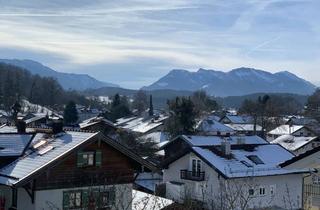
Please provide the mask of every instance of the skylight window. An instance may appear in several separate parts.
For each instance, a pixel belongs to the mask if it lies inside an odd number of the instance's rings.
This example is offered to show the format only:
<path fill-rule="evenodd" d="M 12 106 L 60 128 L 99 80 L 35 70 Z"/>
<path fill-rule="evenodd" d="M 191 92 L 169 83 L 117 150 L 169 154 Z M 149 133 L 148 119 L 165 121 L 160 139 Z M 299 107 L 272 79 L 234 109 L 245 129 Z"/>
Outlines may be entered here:
<path fill-rule="evenodd" d="M 54 147 L 50 145 L 38 151 L 39 156 L 40 155 L 43 155 L 50 151 L 54 148 Z"/>
<path fill-rule="evenodd" d="M 243 160 L 239 162 L 241 162 L 241 163 L 250 168 L 253 167 L 253 166 L 246 161 Z"/>
<path fill-rule="evenodd" d="M 265 164 L 264 163 L 257 155 L 251 155 L 247 156 L 247 158 L 257 165 L 261 164 Z"/>
<path fill-rule="evenodd" d="M 32 148 L 37 149 L 42 146 L 46 144 L 48 142 L 45 140 L 41 140 L 32 146 L 34 147 Z"/>

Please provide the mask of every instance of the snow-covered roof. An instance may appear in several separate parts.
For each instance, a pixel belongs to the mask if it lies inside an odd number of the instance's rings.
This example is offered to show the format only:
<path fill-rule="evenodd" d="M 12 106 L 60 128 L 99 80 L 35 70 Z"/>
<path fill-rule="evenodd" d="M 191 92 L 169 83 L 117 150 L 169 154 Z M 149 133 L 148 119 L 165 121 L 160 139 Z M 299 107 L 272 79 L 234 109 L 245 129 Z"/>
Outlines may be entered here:
<path fill-rule="evenodd" d="M 92 118 L 85 120 L 81 123 L 79 125 L 81 129 L 94 125 L 98 123 L 102 122 L 112 127 L 116 127 L 115 126 L 111 121 L 106 119 L 103 117 L 92 117 Z"/>
<path fill-rule="evenodd" d="M 146 139 L 147 140 L 149 139 L 157 143 L 161 143 L 168 140 L 169 138 L 168 134 L 164 132 L 153 132 L 142 136 L 142 138 Z"/>
<path fill-rule="evenodd" d="M 156 188 L 157 185 L 162 183 L 162 179 L 163 180 L 161 175 L 157 173 L 145 172 L 143 173 L 139 173 L 137 177 L 136 176 L 135 184 L 136 184 L 146 189 L 147 189 L 152 192 L 155 192 Z"/>
<path fill-rule="evenodd" d="M 196 128 L 198 131 L 207 133 L 216 132 L 227 133 L 231 133 L 235 131 L 231 128 L 219 122 L 212 119 L 205 119 L 201 121 L 200 121 Z"/>
<path fill-rule="evenodd" d="M 22 110 L 20 110 L 24 113 L 28 113 L 30 112 L 34 114 L 38 114 L 49 115 L 58 115 L 54 111 L 46 107 L 36 104 L 34 104 L 30 102 L 27 100 L 22 100 Z"/>
<path fill-rule="evenodd" d="M 41 115 L 37 116 L 30 118 L 26 120 L 25 121 L 26 124 L 30 124 L 30 123 L 43 119 L 47 118 L 46 117 L 46 115 Z"/>
<path fill-rule="evenodd" d="M 268 134 L 275 135 L 288 135 L 293 133 L 303 128 L 305 126 L 297 125 L 292 125 L 294 126 L 286 125 L 282 125 L 278 127 L 273 130 L 269 131 Z"/>
<path fill-rule="evenodd" d="M 145 209 L 156 210 L 160 210 L 170 205 L 175 202 L 171 200 L 142 192 L 141 191 L 133 190 L 132 193 L 132 210 L 140 210 Z"/>
<path fill-rule="evenodd" d="M 286 124 L 301 125 L 305 125 L 317 123 L 319 122 L 315 119 L 307 117 L 301 116 L 293 116 L 288 119 L 287 120 Z"/>
<path fill-rule="evenodd" d="M 254 124 L 227 124 L 225 125 L 233 129 L 234 130 L 239 132 L 244 131 L 254 131 Z M 256 131 L 262 131 L 262 127 L 260 125 L 256 125 Z"/>
<path fill-rule="evenodd" d="M 268 144 L 268 142 L 260 137 L 258 136 L 232 136 L 228 137 L 214 136 L 186 136 L 184 135 L 181 137 L 193 146 L 206 146 L 221 145 L 221 141 L 222 143 L 226 138 L 232 145 L 234 144 L 238 144 L 239 138 L 242 138 L 245 145 L 246 144 Z"/>
<path fill-rule="evenodd" d="M 242 177 L 263 176 L 278 175 L 296 173 L 306 173 L 310 170 L 306 169 L 294 170 L 284 169 L 279 166 L 282 163 L 294 157 L 295 156 L 279 145 L 273 144 L 267 144 L 263 145 L 255 145 L 254 149 L 250 149 L 246 150 L 245 147 L 241 148 L 231 148 L 231 158 L 224 157 L 224 156 L 217 153 L 214 149 L 202 147 L 192 147 L 193 152 L 202 159 L 208 164 L 216 170 L 227 178 L 238 178 Z M 254 162 L 252 157 L 253 157 L 259 161 Z"/>
<path fill-rule="evenodd" d="M 247 116 L 233 115 L 227 115 L 224 117 L 228 119 L 232 122 L 231 123 L 237 124 L 241 124 L 252 123 L 253 122 L 253 118 L 251 116 Z M 224 118 L 220 119 L 223 120 L 223 119 Z"/>
<path fill-rule="evenodd" d="M 298 136 L 298 137 L 290 135 L 283 135 L 270 142 L 273 144 L 279 144 L 288 150 L 292 151 L 296 151 L 296 150 L 313 141 L 318 139 L 318 137 L 308 137 Z"/>
<path fill-rule="evenodd" d="M 9 116 L 8 112 L 4 111 L 5 110 L 0 110 L 0 118 L 1 116 L 5 117 L 9 117 Z"/>
<path fill-rule="evenodd" d="M 56 137 L 46 137 L 46 134 L 41 133 L 37 133 L 30 144 L 29 148 L 25 151 L 24 156 L 7 165 L 0 169 L 0 184 L 8 185 L 10 186 L 18 183 L 47 165 L 61 157 L 76 147 L 80 145 L 93 137 L 99 133 L 70 132 L 68 132 Z M 40 146 L 36 150 L 35 148 L 37 144 L 40 145 L 40 141 L 44 141 L 47 142 Z"/>
<path fill-rule="evenodd" d="M 32 139 L 33 135 L 29 134 L 0 134 L 0 156 L 21 156 L 26 147 Z"/>
<path fill-rule="evenodd" d="M 162 115 L 161 114 L 158 118 L 152 117 L 146 117 L 148 118 L 141 117 L 129 118 L 130 120 L 121 119 L 117 120 L 116 126 L 117 125 L 118 125 L 125 129 L 131 130 L 131 131 L 139 133 L 145 133 L 164 124 L 164 120 L 168 118 L 168 116 Z"/>

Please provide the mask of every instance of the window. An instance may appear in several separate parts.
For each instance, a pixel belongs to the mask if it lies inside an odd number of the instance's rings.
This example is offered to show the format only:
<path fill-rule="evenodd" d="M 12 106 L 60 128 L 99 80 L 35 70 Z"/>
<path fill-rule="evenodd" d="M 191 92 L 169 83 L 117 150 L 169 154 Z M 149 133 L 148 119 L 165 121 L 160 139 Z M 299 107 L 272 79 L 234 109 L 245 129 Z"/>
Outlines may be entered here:
<path fill-rule="evenodd" d="M 78 152 L 77 159 L 77 166 L 79 167 L 96 166 L 101 166 L 101 162 L 102 158 L 101 155 L 101 151 L 92 151 L 90 152 Z"/>
<path fill-rule="evenodd" d="M 261 164 L 265 164 L 264 163 L 257 155 L 251 155 L 247 156 L 247 158 L 257 165 Z"/>
<path fill-rule="evenodd" d="M 111 207 L 115 202 L 115 191 L 114 187 L 109 189 L 95 189 L 87 190 L 67 191 L 63 192 L 63 209 L 65 210 L 88 209 L 105 209 Z"/>
<path fill-rule="evenodd" d="M 82 154 L 83 164 L 85 166 L 93 166 L 94 164 L 94 152 L 87 152 Z"/>
<path fill-rule="evenodd" d="M 82 206 L 82 191 L 68 191 L 63 193 L 63 208 L 66 209 L 74 209 L 81 208 Z"/>
<path fill-rule="evenodd" d="M 312 179 L 313 183 L 313 184 L 320 185 L 320 177 L 316 175 L 313 175 Z"/>
<path fill-rule="evenodd" d="M 265 187 L 260 187 L 259 190 L 259 194 L 260 196 L 264 196 L 266 193 Z"/>
<path fill-rule="evenodd" d="M 302 132 L 300 132 L 300 136 L 303 136 L 305 134 Z"/>
<path fill-rule="evenodd" d="M 270 185 L 270 195 L 273 196 L 275 195 L 276 187 L 275 185 Z"/>
<path fill-rule="evenodd" d="M 255 193 L 254 189 L 249 189 L 249 196 L 254 196 L 254 191 Z"/>
<path fill-rule="evenodd" d="M 201 168 L 201 160 L 196 159 L 192 159 L 192 175 L 195 176 L 200 176 Z"/>
<path fill-rule="evenodd" d="M 115 203 L 115 194 L 114 190 L 108 190 L 110 191 L 105 191 L 100 194 L 101 205 L 103 205 L 100 207 L 107 208 L 105 207 L 110 207 L 111 205 Z"/>

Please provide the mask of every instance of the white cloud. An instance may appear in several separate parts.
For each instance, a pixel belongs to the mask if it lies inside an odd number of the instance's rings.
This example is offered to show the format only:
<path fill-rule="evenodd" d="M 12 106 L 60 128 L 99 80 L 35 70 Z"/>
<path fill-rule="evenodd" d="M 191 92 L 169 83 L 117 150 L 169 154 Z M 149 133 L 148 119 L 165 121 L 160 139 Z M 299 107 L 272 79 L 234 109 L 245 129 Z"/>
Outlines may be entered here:
<path fill-rule="evenodd" d="M 228 69 L 243 66 L 250 66 L 273 71 L 287 69 L 307 78 L 312 78 L 319 65 L 320 51 L 315 45 L 320 43 L 320 28 L 317 19 L 314 15 L 314 4 L 299 1 L 297 5 L 289 1 L 260 1 L 256 0 L 238 1 L 173 0 L 155 1 L 144 0 L 126 1 L 93 1 L 89 2 L 82 0 L 66 2 L 61 0 L 49 1 L 38 0 L 24 1 L 1 1 L 0 14 L 0 47 L 38 51 L 60 56 L 66 59 L 61 63 L 57 63 L 52 65 L 74 70 L 76 66 L 87 66 L 101 64 L 114 66 L 123 63 L 147 62 L 151 60 L 162 61 L 160 66 L 146 65 L 146 69 L 183 68 L 195 69 L 202 67 L 217 69 Z M 290 4 L 290 8 L 282 8 L 279 4 Z M 305 11 L 306 15 L 297 15 L 297 10 Z M 294 17 L 286 15 L 285 12 L 296 15 Z M 132 73 L 138 69 L 131 68 Z M 129 78 L 134 79 L 141 81 L 141 78 Z M 314 16 L 309 16 L 308 11 Z M 146 85 L 151 81 L 145 81 Z M 92 72 L 93 76 L 98 73 Z"/>

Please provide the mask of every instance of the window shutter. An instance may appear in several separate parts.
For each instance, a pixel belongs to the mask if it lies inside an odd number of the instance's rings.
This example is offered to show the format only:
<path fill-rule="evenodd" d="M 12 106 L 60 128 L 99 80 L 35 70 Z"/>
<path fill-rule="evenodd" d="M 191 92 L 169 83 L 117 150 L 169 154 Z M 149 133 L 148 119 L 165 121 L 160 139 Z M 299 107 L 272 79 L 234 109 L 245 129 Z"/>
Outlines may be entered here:
<path fill-rule="evenodd" d="M 100 201 L 100 194 L 99 190 L 95 189 L 97 190 L 93 190 L 93 197 L 95 201 L 95 206 L 99 208 L 100 208 L 100 204 L 101 206 Z"/>
<path fill-rule="evenodd" d="M 109 204 L 115 204 L 116 197 L 115 190 L 116 189 L 112 188 L 109 193 Z"/>
<path fill-rule="evenodd" d="M 82 193 L 82 207 L 86 209 L 88 207 L 89 203 L 89 194 L 88 190 L 83 190 Z"/>
<path fill-rule="evenodd" d="M 77 167 L 82 167 L 83 165 L 83 152 L 78 152 L 77 157 Z"/>
<path fill-rule="evenodd" d="M 101 150 L 97 150 L 96 153 L 96 158 L 95 156 L 96 160 L 96 166 L 101 166 L 102 160 L 102 154 Z"/>
<path fill-rule="evenodd" d="M 65 210 L 69 208 L 69 192 L 63 192 L 63 209 Z"/>

